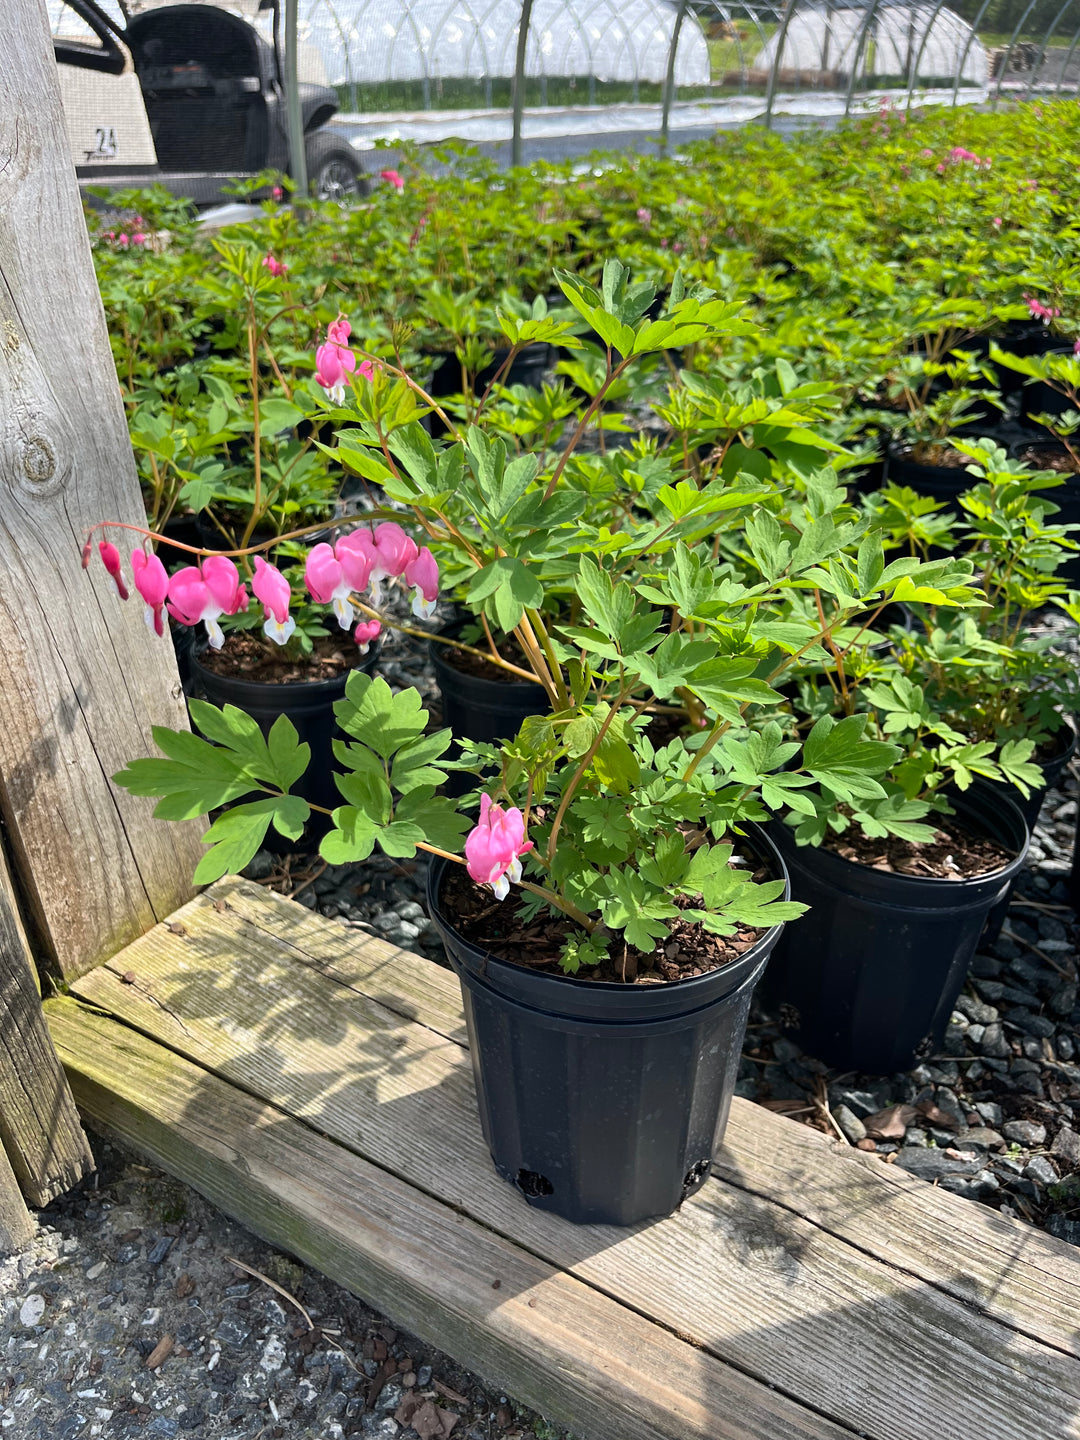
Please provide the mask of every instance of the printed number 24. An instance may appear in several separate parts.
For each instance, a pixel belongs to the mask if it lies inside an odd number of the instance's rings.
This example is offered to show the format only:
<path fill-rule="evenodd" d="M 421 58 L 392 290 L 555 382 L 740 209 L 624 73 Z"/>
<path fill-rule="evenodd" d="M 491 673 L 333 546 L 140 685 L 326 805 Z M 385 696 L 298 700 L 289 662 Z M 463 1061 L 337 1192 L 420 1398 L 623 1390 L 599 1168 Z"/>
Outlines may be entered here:
<path fill-rule="evenodd" d="M 118 152 L 118 143 L 115 128 L 111 127 L 97 127 L 94 132 L 96 144 L 94 150 L 89 154 L 94 158 L 115 158 Z"/>

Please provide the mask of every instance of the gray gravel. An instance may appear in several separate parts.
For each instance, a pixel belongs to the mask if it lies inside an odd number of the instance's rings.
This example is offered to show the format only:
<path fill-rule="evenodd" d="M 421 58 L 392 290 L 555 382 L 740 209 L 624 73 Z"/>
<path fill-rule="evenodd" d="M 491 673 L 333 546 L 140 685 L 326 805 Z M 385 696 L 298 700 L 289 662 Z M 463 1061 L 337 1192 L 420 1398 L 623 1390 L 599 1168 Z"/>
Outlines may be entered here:
<path fill-rule="evenodd" d="M 54 1440 L 193 1437 L 204 1440 L 339 1440 L 355 1435 L 385 1440 L 415 1440 L 432 1435 L 433 1419 L 457 1440 L 563 1440 L 564 1434 L 406 1333 L 322 1276 L 275 1251 L 206 1203 L 196 1192 L 91 1135 L 98 1175 L 40 1213 L 32 1249 L 0 1264 L 0 1433 L 16 1440 Z M 239 1260 L 288 1291 L 309 1313 L 314 1329 L 293 1303 L 233 1262 Z M 400 1422 L 412 1410 L 419 1429 Z"/>
<path fill-rule="evenodd" d="M 831 1114 L 847 1139 L 948 1190 L 1034 1224 L 1071 1243 L 1080 1244 L 1080 1044 L 1080 1007 L 1076 982 L 1078 925 L 1063 878 L 1070 870 L 1077 810 L 1078 781 L 1068 773 L 1059 789 L 1048 791 L 1035 832 L 1034 856 L 1019 879 L 1007 922 L 997 943 L 976 957 L 967 986 L 957 1001 L 940 1051 L 909 1072 L 882 1079 L 835 1074 L 811 1057 L 803 1055 L 784 1032 L 780 1017 L 755 1010 L 739 1074 L 738 1093 L 755 1100 L 789 1100 L 810 1106 L 823 1078 Z M 902 1142 L 866 1140 L 865 1118 L 894 1104 L 923 1105 L 928 1101 L 951 1122 L 934 1125 L 921 1116 L 906 1129 Z M 813 1124 L 830 1128 L 820 1110 Z"/>

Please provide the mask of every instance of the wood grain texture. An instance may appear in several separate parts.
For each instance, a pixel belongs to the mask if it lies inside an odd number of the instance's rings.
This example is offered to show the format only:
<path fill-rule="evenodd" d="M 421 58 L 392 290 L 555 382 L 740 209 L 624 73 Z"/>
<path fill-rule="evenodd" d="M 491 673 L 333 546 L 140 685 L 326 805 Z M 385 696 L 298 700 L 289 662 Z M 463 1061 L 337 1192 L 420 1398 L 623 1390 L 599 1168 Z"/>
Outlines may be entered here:
<path fill-rule="evenodd" d="M 718 1177 L 777 1203 L 868 1253 L 1051 1345 L 1080 1357 L 1080 1259 L 1075 1248 L 1017 1221 L 971 1203 L 794 1122 L 736 1097 L 733 1102 L 724 1144 L 715 1157 Z M 451 972 L 336 922 L 326 920 L 250 882 L 226 878 L 190 909 L 194 915 L 217 899 L 230 906 L 212 924 L 241 923 L 283 946 L 300 961 L 447 1037 L 465 1042 L 459 985 Z"/>
<path fill-rule="evenodd" d="M 909 1405 L 913 1375 L 928 1408 L 957 1440 L 1032 1440 L 1080 1435 L 1080 1362 L 1062 1350 L 1074 1344 L 1075 1288 L 1053 1270 L 1071 1248 L 1016 1225 L 1009 1233 L 1031 1235 L 1030 1254 L 1052 1262 L 1040 1270 L 1022 1249 L 999 1274 L 997 1254 L 982 1268 L 986 1304 L 965 1304 L 949 1290 L 971 1287 L 943 1260 L 930 1278 L 874 1256 L 803 1217 L 789 1205 L 713 1180 L 673 1218 L 632 1230 L 573 1226 L 528 1206 L 494 1175 L 479 1129 L 466 1051 L 440 1031 L 450 1028 L 444 1000 L 438 1002 L 439 1031 L 361 993 L 360 983 L 393 987 L 386 960 L 361 941 L 340 962 L 296 960 L 302 933 L 341 934 L 341 928 L 289 914 L 300 909 L 250 886 L 243 905 L 298 927 L 284 943 L 241 912 L 237 888 L 224 882 L 177 916 L 181 934 L 160 926 L 76 986 L 80 995 L 333 1138 L 402 1180 L 455 1206 L 550 1263 L 844 1425 L 881 1440 L 924 1440 L 926 1419 Z M 982 1211 L 955 1196 L 949 1227 L 979 1226 Z M 878 1214 L 878 1225 L 895 1228 L 898 1216 Z M 446 973 L 431 966 L 436 991 Z M 414 996 L 415 972 L 405 989 Z"/>
<path fill-rule="evenodd" d="M 0 1100 L 0 1148 L 5 1149 L 26 1201 L 37 1209 L 47 1204 L 93 1170 L 94 1161 L 44 1019 L 31 956 L 5 860 L 0 851 Z"/>
<path fill-rule="evenodd" d="M 14 1172 L 4 1150 L 0 1146 L 0 1256 L 7 1256 L 18 1252 L 29 1244 L 34 1234 L 34 1223 L 23 1201 Z"/>
<path fill-rule="evenodd" d="M 106 1018 L 83 1011 L 69 1000 L 47 1004 L 52 1031 L 82 1111 L 109 1136 L 139 1150 L 265 1238 L 320 1269 L 391 1315 L 393 1319 L 576 1434 L 597 1440 L 851 1440 L 850 1433 L 700 1351 L 630 1310 L 256 1099 Z"/>
<path fill-rule="evenodd" d="M 121 606 L 100 564 L 84 572 L 79 560 L 86 528 L 101 519 L 146 524 L 64 125 L 44 0 L 5 0 L 0 66 L 0 618 L 5 634 L 0 673 L 0 800 L 22 886 L 54 963 L 69 978 L 108 956 L 189 897 L 199 829 L 151 821 L 153 802 L 118 791 L 109 778 L 130 759 L 153 752 L 150 724 L 187 725 L 172 647 L 148 634 L 138 601 Z"/>

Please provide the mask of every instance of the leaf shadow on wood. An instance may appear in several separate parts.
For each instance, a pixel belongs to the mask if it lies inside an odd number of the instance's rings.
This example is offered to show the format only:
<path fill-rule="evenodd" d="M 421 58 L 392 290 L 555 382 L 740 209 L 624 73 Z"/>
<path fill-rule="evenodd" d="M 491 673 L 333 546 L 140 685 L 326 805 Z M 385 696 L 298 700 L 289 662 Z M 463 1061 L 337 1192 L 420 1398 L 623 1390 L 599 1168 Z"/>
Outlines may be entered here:
<path fill-rule="evenodd" d="M 455 980 L 446 971 L 242 883 L 227 880 L 75 986 L 77 993 L 272 1108 L 262 1129 L 292 1134 L 295 1121 L 380 1172 L 389 1188 L 405 1184 L 688 1341 L 702 1353 L 760 1379 L 850 1429 L 887 1440 L 924 1440 L 926 1415 L 959 1440 L 1031 1440 L 1080 1435 L 1080 1335 L 1075 1329 L 1080 1268 L 1066 1246 L 904 1177 L 883 1176 L 880 1161 L 835 1154 L 820 1137 L 758 1109 L 739 1104 L 713 1177 L 674 1217 L 628 1229 L 572 1225 L 531 1207 L 495 1174 L 480 1132 Z M 492 1277 L 491 1316 L 515 1298 L 512 1280 Z M 364 1297 L 393 1311 L 391 1294 Z M 781 1152 L 781 1163 L 770 1162 L 769 1144 Z"/>

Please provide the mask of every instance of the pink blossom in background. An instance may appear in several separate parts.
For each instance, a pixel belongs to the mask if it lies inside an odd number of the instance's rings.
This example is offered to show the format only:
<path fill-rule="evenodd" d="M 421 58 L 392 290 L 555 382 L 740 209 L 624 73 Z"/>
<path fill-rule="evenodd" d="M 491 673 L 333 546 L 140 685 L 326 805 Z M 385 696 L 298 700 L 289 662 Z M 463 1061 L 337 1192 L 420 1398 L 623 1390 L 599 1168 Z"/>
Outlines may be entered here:
<path fill-rule="evenodd" d="M 331 603 L 341 629 L 350 629 L 354 619 L 354 611 L 349 599 L 353 587 L 333 549 L 328 543 L 320 542 L 309 553 L 305 568 L 305 582 L 310 593 L 317 603 Z"/>
<path fill-rule="evenodd" d="M 511 884 L 520 881 L 522 872 L 520 857 L 533 848 L 532 842 L 525 840 L 524 816 L 516 807 L 505 810 L 493 803 L 486 793 L 481 798 L 480 821 L 465 840 L 465 851 L 468 873 L 477 884 L 490 885 L 497 900 L 505 899 Z"/>
<path fill-rule="evenodd" d="M 119 553 L 115 545 L 107 541 L 101 541 L 98 546 L 100 558 L 113 581 L 116 592 L 121 600 L 127 600 L 129 594 L 123 577 Z"/>
<path fill-rule="evenodd" d="M 372 362 L 367 359 L 363 359 L 359 364 L 357 368 L 357 373 L 362 377 L 370 382 L 374 379 L 374 370 Z"/>
<path fill-rule="evenodd" d="M 366 654 L 372 641 L 376 639 L 381 632 L 381 623 L 376 620 L 361 620 L 355 628 L 354 639 L 362 654 Z"/>
<path fill-rule="evenodd" d="M 636 218 L 643 226 L 647 227 L 651 225 L 652 219 L 651 211 L 645 207 L 641 207 L 636 212 Z"/>
<path fill-rule="evenodd" d="M 994 228 L 1000 230 L 1003 223 L 1002 217 L 998 216 L 992 219 L 991 223 Z"/>
<path fill-rule="evenodd" d="M 318 383 L 326 389 L 331 399 L 338 404 L 342 404 L 345 398 L 347 378 L 356 368 L 356 357 L 347 346 L 352 327 L 344 318 L 333 321 L 328 325 L 326 342 L 317 348 L 315 377 Z"/>
<path fill-rule="evenodd" d="M 379 177 L 387 182 L 399 191 L 403 191 L 405 182 L 397 170 L 393 169 L 385 169 L 379 172 Z"/>
<path fill-rule="evenodd" d="M 1036 298 L 1025 293 L 1023 298 L 1033 318 L 1042 320 L 1044 324 L 1049 324 L 1050 320 L 1059 317 L 1061 313 L 1059 309 L 1051 307 L 1045 305 Z"/>
<path fill-rule="evenodd" d="M 276 201 L 281 201 L 284 195 L 283 188 L 279 185 L 275 185 L 272 190 L 272 198 Z"/>
<path fill-rule="evenodd" d="M 263 631 L 267 638 L 279 645 L 285 645 L 296 629 L 296 622 L 289 612 L 291 593 L 288 582 L 278 569 L 257 555 L 254 560 L 255 573 L 251 583 L 252 592 L 263 605 L 265 618 Z"/>
<path fill-rule="evenodd" d="M 288 268 L 287 264 L 276 259 L 272 253 L 268 253 L 264 258 L 262 262 L 263 266 L 268 269 L 272 277 L 277 278 L 284 276 Z"/>
<path fill-rule="evenodd" d="M 145 602 L 145 617 L 147 625 L 159 636 L 164 635 L 164 609 L 169 587 L 169 577 L 162 562 L 156 555 L 148 554 L 141 549 L 137 549 L 132 552 L 131 561 L 135 588 Z"/>
<path fill-rule="evenodd" d="M 122 232 L 117 236 L 116 243 L 122 248 L 127 248 L 129 243 L 129 237 L 126 232 Z"/>
<path fill-rule="evenodd" d="M 131 237 L 131 242 L 134 246 L 141 247 L 146 245 L 149 237 L 144 233 L 140 231 L 135 231 Z"/>
<path fill-rule="evenodd" d="M 926 159 L 932 159 L 934 154 L 932 150 L 928 148 L 925 148 L 920 151 L 920 157 Z"/>
<path fill-rule="evenodd" d="M 412 612 L 417 618 L 426 619 L 431 617 L 435 611 L 439 586 L 439 574 L 438 565 L 428 547 L 423 547 L 405 567 L 403 574 L 406 584 L 413 587 Z"/>
<path fill-rule="evenodd" d="M 1073 352 L 1075 356 L 1080 356 L 1080 337 L 1074 343 Z"/>

